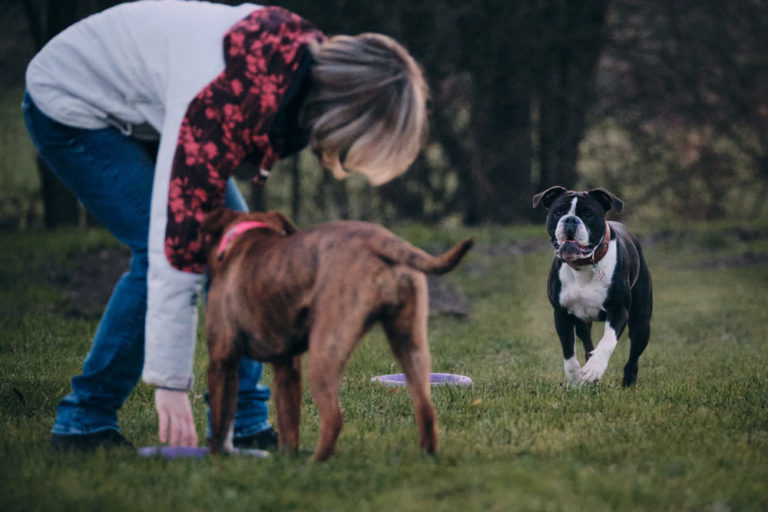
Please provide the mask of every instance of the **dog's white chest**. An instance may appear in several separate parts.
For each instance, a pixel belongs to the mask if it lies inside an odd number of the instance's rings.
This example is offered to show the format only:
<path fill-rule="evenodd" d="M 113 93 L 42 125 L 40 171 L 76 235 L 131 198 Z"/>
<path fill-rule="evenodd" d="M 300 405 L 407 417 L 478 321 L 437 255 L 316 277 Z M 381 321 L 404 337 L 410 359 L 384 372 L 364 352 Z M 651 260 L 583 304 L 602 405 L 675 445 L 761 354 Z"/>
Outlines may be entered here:
<path fill-rule="evenodd" d="M 598 319 L 598 316 L 602 310 L 612 279 L 616 264 L 616 240 L 610 242 L 608 251 L 603 259 L 597 264 L 585 267 L 577 271 L 564 263 L 559 270 L 559 277 L 561 285 L 559 300 L 560 304 L 571 314 L 585 321 Z"/>

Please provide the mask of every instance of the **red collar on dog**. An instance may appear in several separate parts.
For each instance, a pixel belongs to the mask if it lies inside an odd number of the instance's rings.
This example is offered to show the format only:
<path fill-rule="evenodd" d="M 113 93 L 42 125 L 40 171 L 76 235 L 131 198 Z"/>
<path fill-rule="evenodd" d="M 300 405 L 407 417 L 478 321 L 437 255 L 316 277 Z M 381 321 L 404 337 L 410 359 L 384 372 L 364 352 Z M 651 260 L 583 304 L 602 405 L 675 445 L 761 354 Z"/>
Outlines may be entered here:
<path fill-rule="evenodd" d="M 269 224 L 259 221 L 244 221 L 237 224 L 228 230 L 222 238 L 218 247 L 217 253 L 218 259 L 221 259 L 226 251 L 237 237 L 243 233 L 250 230 L 260 228 L 270 228 Z"/>
<path fill-rule="evenodd" d="M 595 249 L 590 257 L 583 258 L 570 262 L 565 262 L 571 267 L 576 270 L 580 270 L 581 267 L 588 265 L 595 264 L 602 260 L 607 253 L 609 247 L 611 231 L 608 223 L 606 221 L 606 227 L 604 239 L 599 246 Z"/>

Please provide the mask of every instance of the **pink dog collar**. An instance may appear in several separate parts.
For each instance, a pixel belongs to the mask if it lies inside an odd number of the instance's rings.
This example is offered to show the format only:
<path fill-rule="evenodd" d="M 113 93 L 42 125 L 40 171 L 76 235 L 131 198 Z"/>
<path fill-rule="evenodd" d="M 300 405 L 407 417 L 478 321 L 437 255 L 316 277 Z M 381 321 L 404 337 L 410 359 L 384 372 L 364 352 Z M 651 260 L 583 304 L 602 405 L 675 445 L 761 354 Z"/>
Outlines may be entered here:
<path fill-rule="evenodd" d="M 250 230 L 260 228 L 270 228 L 269 224 L 259 221 L 244 221 L 237 224 L 228 230 L 222 238 L 218 247 L 217 254 L 218 258 L 221 259 L 225 252 L 236 238 L 243 233 Z"/>

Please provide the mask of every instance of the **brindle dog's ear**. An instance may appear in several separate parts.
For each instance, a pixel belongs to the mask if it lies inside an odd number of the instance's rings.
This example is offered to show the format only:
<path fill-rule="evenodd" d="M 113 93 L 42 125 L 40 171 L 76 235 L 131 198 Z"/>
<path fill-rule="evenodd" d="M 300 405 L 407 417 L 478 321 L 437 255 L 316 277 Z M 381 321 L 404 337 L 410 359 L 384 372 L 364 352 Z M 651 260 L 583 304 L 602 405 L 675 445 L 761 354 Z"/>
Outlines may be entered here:
<path fill-rule="evenodd" d="M 298 232 L 298 228 L 286 217 L 282 214 L 276 211 L 269 211 L 267 214 L 280 226 L 281 226 L 285 234 L 288 235 Z"/>
<path fill-rule="evenodd" d="M 225 207 L 219 207 L 210 212 L 201 224 L 199 232 L 199 238 L 205 247 L 211 247 L 211 245 L 217 243 L 223 234 L 224 228 L 232 222 L 240 213 L 229 209 Z"/>
<path fill-rule="evenodd" d="M 588 195 L 595 199 L 608 211 L 612 209 L 621 214 L 623 207 L 623 202 L 617 197 L 606 189 L 598 188 L 588 192 Z"/>
<path fill-rule="evenodd" d="M 567 191 L 567 189 L 563 187 L 559 186 L 553 186 L 533 196 L 533 203 L 532 207 L 535 208 L 541 205 L 547 210 L 555 200 L 561 195 Z"/>

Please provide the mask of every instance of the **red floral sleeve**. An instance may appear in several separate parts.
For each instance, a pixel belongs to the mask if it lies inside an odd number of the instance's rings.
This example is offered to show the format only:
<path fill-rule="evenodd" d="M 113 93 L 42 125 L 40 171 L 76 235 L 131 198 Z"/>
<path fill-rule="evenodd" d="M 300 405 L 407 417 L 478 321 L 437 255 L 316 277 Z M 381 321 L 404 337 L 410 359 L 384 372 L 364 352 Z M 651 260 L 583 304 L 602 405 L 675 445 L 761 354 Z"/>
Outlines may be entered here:
<path fill-rule="evenodd" d="M 265 7 L 255 11 L 231 28 L 224 38 L 225 70 L 198 94 L 189 106 L 181 127 L 170 177 L 165 247 L 166 256 L 175 269 L 202 274 L 205 260 L 198 240 L 198 227 L 207 214 L 225 201 L 226 181 L 245 158 L 257 162 L 262 169 L 269 169 L 279 156 L 270 142 L 268 133 L 274 117 L 310 40 L 321 40 L 322 33 L 297 15 L 278 7 Z"/>

